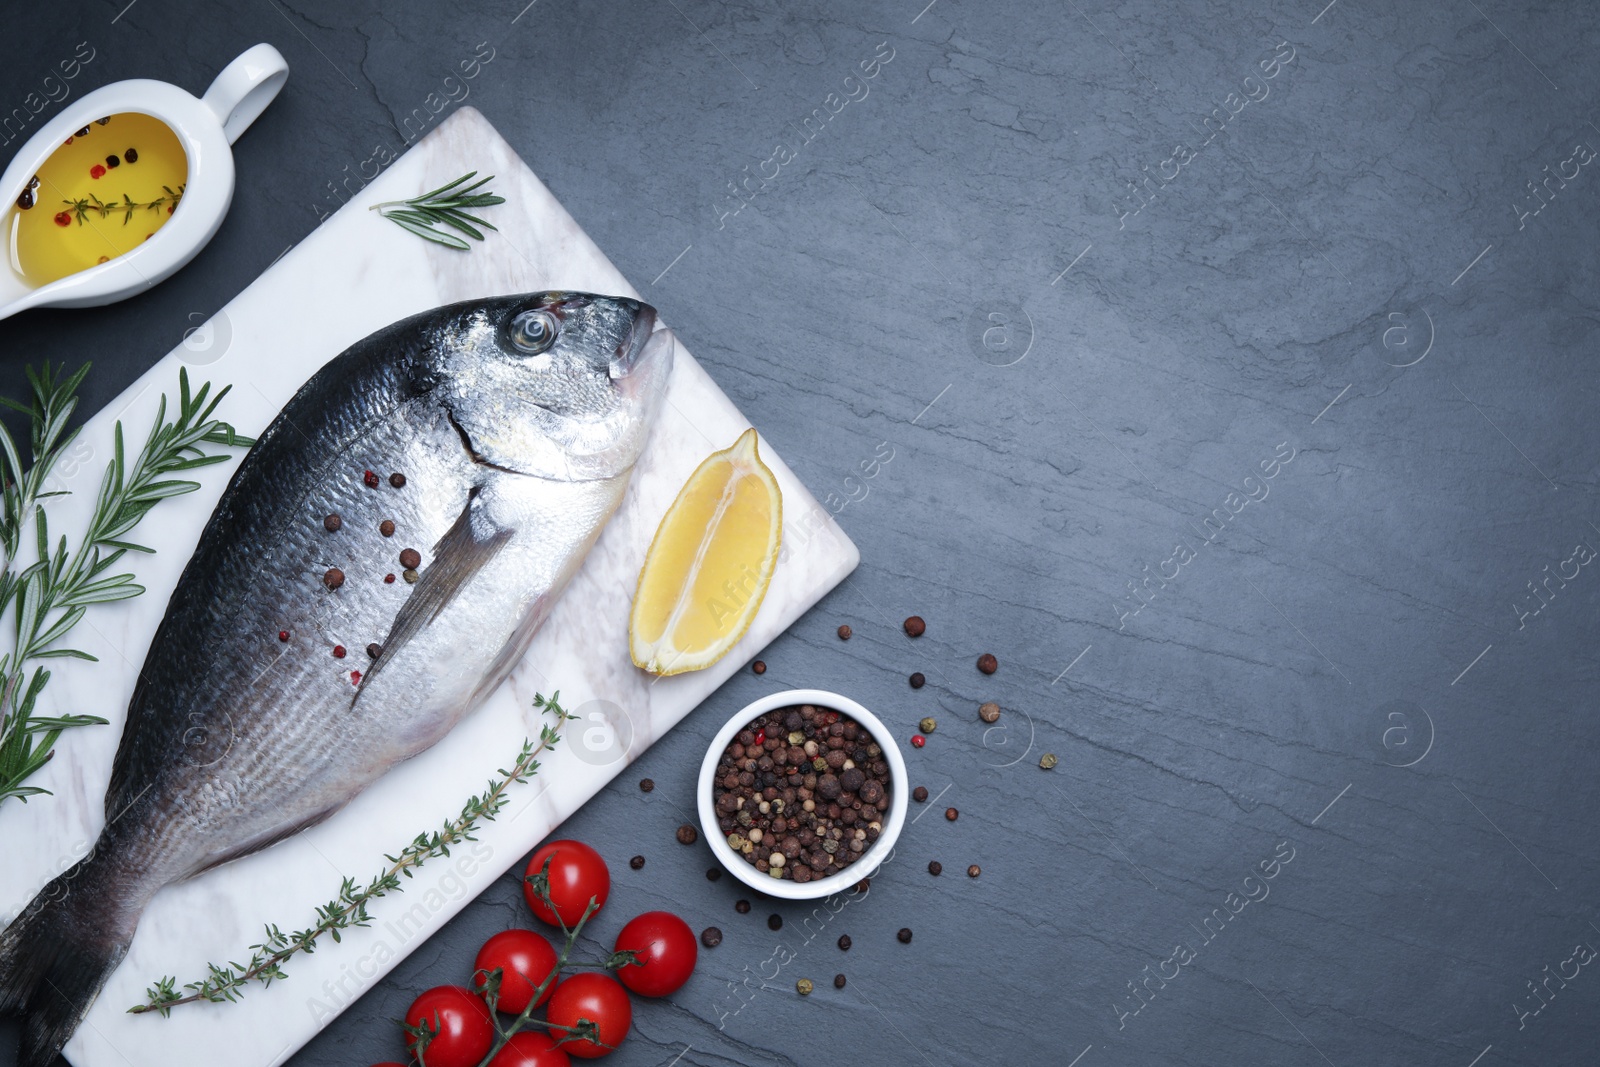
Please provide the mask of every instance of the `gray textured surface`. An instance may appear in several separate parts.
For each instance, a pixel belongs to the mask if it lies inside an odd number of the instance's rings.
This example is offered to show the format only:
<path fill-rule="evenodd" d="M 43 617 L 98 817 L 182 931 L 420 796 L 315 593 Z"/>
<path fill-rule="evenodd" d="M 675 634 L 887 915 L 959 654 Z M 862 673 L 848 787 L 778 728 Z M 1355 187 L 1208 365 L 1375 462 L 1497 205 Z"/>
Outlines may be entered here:
<path fill-rule="evenodd" d="M 0 99 L 7 110 L 85 39 L 98 51 L 76 87 L 147 75 L 200 89 L 223 61 L 258 39 L 274 42 L 294 68 L 285 94 L 238 145 L 241 185 L 225 228 L 194 265 L 144 298 L 101 311 L 34 312 L 0 325 L 8 382 L 26 359 L 95 357 L 88 405 L 100 405 L 314 226 L 329 183 L 406 140 L 400 124 L 481 41 L 495 49 L 467 98 L 493 121 L 819 495 L 831 493 L 864 558 L 858 574 L 766 653 L 766 676 L 740 675 L 567 824 L 611 859 L 616 885 L 599 937 L 635 911 L 664 906 L 728 934 L 672 1002 L 642 1005 L 619 1065 L 893 1063 L 1577 1064 L 1593 1061 L 1600 979 L 1579 971 L 1536 1016 L 1529 988 L 1599 934 L 1594 826 L 1596 568 L 1582 566 L 1536 616 L 1529 585 L 1561 569 L 1581 540 L 1600 548 L 1594 401 L 1597 181 L 1587 165 L 1536 216 L 1528 187 L 1600 137 L 1594 106 L 1600 18 L 1584 3 L 1153 2 L 772 4 L 536 2 L 404 5 L 301 12 L 283 4 L 113 0 L 9 11 Z M 739 917 L 731 879 L 707 883 L 708 851 L 675 843 L 705 740 L 740 703 L 788 685 L 853 694 L 908 734 L 925 713 L 942 726 L 911 762 L 915 777 L 963 812 L 910 825 L 893 864 L 813 942 L 765 927 L 766 904 Z M 479 941 L 525 915 L 508 876 L 290 1062 L 302 1067 L 394 1058 L 398 1016 L 417 990 L 464 976 Z M 884 40 L 894 59 L 735 216 L 727 184 L 755 172 Z M 1210 944 L 1195 929 L 1284 840 L 1295 858 Z M 759 969 L 781 942 L 798 956 L 737 1016 L 727 983 Z M 1136 1016 L 1129 984 L 1155 971 L 1181 941 L 1197 954 Z M 1159 173 L 1179 142 L 1198 153 L 1146 204 L 1128 184 Z M 1233 492 L 1259 494 L 1206 546 L 1199 524 Z M 1128 582 L 1179 571 L 1136 616 Z M 1006 706 L 1005 733 L 985 733 L 973 710 L 986 697 Z M 1266 483 L 1257 468 L 1283 441 L 1295 457 Z M 930 621 L 914 644 L 896 626 L 911 611 Z M 983 649 L 1003 664 L 989 680 L 972 668 Z M 1281 41 L 1295 58 L 1264 80 Z M 1203 149 L 1214 107 L 1229 121 Z M 1185 539 L 1195 558 L 1164 564 Z"/>

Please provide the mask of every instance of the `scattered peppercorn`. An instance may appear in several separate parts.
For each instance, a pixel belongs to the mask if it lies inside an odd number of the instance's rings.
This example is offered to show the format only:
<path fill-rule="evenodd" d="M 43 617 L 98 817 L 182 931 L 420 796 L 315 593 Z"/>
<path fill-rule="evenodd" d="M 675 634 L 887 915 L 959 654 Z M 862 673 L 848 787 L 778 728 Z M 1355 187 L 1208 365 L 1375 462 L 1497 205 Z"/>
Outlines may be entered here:
<path fill-rule="evenodd" d="M 741 914 L 747 914 L 752 909 L 749 900 L 741 899 L 736 902 L 735 907 L 736 911 Z"/>
<path fill-rule="evenodd" d="M 379 525 L 379 531 L 382 536 L 389 537 L 393 535 L 396 529 L 395 524 L 392 520 L 384 519 Z"/>
<path fill-rule="evenodd" d="M 72 217 L 69 212 L 63 211 L 56 214 L 52 219 L 58 226 L 65 227 L 71 224 Z"/>
<path fill-rule="evenodd" d="M 723 936 L 722 932 L 718 927 L 709 927 L 702 931 L 701 938 L 702 944 L 709 948 L 714 948 L 721 944 Z"/>
<path fill-rule="evenodd" d="M 945 814 L 946 820 L 952 822 L 957 820 L 959 816 L 958 810 L 954 807 L 946 808 Z"/>
<path fill-rule="evenodd" d="M 382 652 L 382 646 L 376 643 L 370 643 L 365 649 L 370 659 L 376 659 L 380 657 Z"/>
<path fill-rule="evenodd" d="M 139 156 L 137 150 L 131 147 L 124 152 L 123 157 L 126 162 L 130 164 L 137 163 Z"/>
<path fill-rule="evenodd" d="M 847 951 L 852 947 L 852 939 L 847 935 L 841 935 L 837 943 L 840 950 Z"/>
<path fill-rule="evenodd" d="M 920 689 L 926 684 L 926 677 L 920 672 L 914 672 L 909 677 L 910 686 L 915 689 Z"/>
<path fill-rule="evenodd" d="M 919 721 L 919 728 L 923 734 L 931 734 L 937 727 L 937 721 L 931 717 L 926 717 Z"/>
<path fill-rule="evenodd" d="M 324 517 L 323 523 L 325 530 L 329 532 L 336 532 L 342 528 L 342 519 L 337 513 L 331 513 Z"/>
<path fill-rule="evenodd" d="M 396 575 L 392 573 L 387 573 L 383 580 L 385 584 L 393 584 L 396 579 Z"/>
<path fill-rule="evenodd" d="M 279 630 L 278 637 L 281 642 L 287 642 L 290 637 L 290 632 L 286 630 Z"/>
<path fill-rule="evenodd" d="M 904 630 L 908 636 L 915 638 L 924 634 L 926 630 L 926 625 L 923 619 L 919 616 L 914 615 L 909 617 L 904 621 L 903 626 Z"/>
<path fill-rule="evenodd" d="M 975 878 L 979 877 L 981 873 L 980 865 L 974 864 L 968 867 L 967 872 L 969 878 Z"/>
<path fill-rule="evenodd" d="M 399 555 L 399 561 L 404 569 L 415 569 L 419 567 L 421 562 L 421 556 L 419 552 L 413 548 L 406 548 L 401 551 Z"/>
<path fill-rule="evenodd" d="M 814 990 L 814 984 L 810 979 L 802 978 L 796 981 L 796 988 L 798 993 L 803 996 L 809 995 Z"/>
<path fill-rule="evenodd" d="M 930 793 L 925 786 L 917 786 L 913 791 L 912 796 L 915 801 L 919 803 L 926 802 Z"/>
<path fill-rule="evenodd" d="M 707 869 L 706 876 L 708 881 L 714 882 L 719 880 L 723 873 L 721 869 L 717 867 L 712 867 Z"/>
<path fill-rule="evenodd" d="M 783 919 L 781 915 L 775 913 L 769 916 L 767 923 L 770 930 L 777 931 L 781 929 L 783 925 Z"/>
<path fill-rule="evenodd" d="M 853 633 L 852 628 L 848 625 L 840 625 L 837 631 L 838 637 L 842 640 L 849 640 Z"/>
<path fill-rule="evenodd" d="M 326 587 L 330 590 L 334 590 L 338 588 L 343 584 L 345 577 L 343 573 L 340 569 L 336 568 L 330 568 L 324 573 L 323 581 Z"/>
<path fill-rule="evenodd" d="M 359 670 L 354 670 L 350 672 L 351 680 L 353 685 L 359 686 L 361 680 L 362 674 Z"/>
<path fill-rule="evenodd" d="M 90 131 L 90 127 L 86 125 L 75 133 L 73 137 L 82 137 L 87 136 Z"/>
<path fill-rule="evenodd" d="M 939 876 L 942 872 L 942 865 L 939 861 L 935 860 L 929 862 L 928 867 L 929 873 L 934 876 Z"/>
<path fill-rule="evenodd" d="M 29 210 L 35 205 L 35 196 L 31 188 L 23 190 L 16 201 L 17 207 L 21 210 Z"/>
<path fill-rule="evenodd" d="M 629 864 L 633 870 L 640 870 L 645 864 L 645 857 L 641 855 L 636 855 L 630 859 Z"/>
<path fill-rule="evenodd" d="M 1051 753 L 1046 753 L 1041 758 L 1039 765 L 1043 770 L 1051 770 L 1057 765 L 1058 760 L 1055 754 Z"/>
<path fill-rule="evenodd" d="M 103 126 L 108 125 L 112 119 L 108 116 L 95 119 L 96 124 Z"/>
<path fill-rule="evenodd" d="M 363 473 L 363 481 L 366 486 L 370 488 L 376 488 L 379 484 L 379 478 L 372 470 L 365 470 Z"/>
<path fill-rule="evenodd" d="M 1000 716 L 1001 709 L 998 704 L 991 702 L 986 702 L 980 706 L 978 714 L 981 720 L 987 723 L 992 723 L 997 721 Z"/>
<path fill-rule="evenodd" d="M 414 569 L 405 569 L 402 573 L 403 579 L 409 584 L 415 584 L 419 578 L 418 572 Z"/>
<path fill-rule="evenodd" d="M 847 981 L 846 976 L 841 973 L 835 975 L 833 982 L 835 989 L 841 989 L 845 988 Z"/>
<path fill-rule="evenodd" d="M 912 941 L 913 934 L 911 928 L 902 928 L 897 932 L 897 937 L 900 942 L 904 944 L 908 944 Z"/>
<path fill-rule="evenodd" d="M 677 839 L 681 844 L 688 845 L 694 844 L 698 838 L 698 833 L 692 825 L 688 824 L 683 824 L 677 829 L 676 834 Z"/>
<path fill-rule="evenodd" d="M 332 654 L 334 658 L 345 658 L 347 651 L 344 646 L 340 644 L 333 645 Z"/>
<path fill-rule="evenodd" d="M 991 653 L 984 653 L 977 659 L 977 667 L 979 671 L 987 675 L 992 675 L 998 668 L 998 661 Z"/>
<path fill-rule="evenodd" d="M 106 172 L 106 167 L 100 164 L 96 164 L 90 168 L 90 174 L 92 179 L 98 179 L 104 176 Z"/>
<path fill-rule="evenodd" d="M 404 488 L 407 483 L 406 477 L 403 473 L 395 472 L 389 476 L 389 482 L 392 487 L 396 489 Z"/>
<path fill-rule="evenodd" d="M 116 169 L 122 162 L 119 156 L 112 154 L 106 157 L 105 162 L 108 169 Z"/>
<path fill-rule="evenodd" d="M 640 792 L 648 793 L 652 792 L 656 786 L 652 778 L 645 778 L 640 780 L 639 785 Z"/>
<path fill-rule="evenodd" d="M 925 737 L 919 733 L 911 737 L 910 742 L 914 748 L 922 748 L 925 744 Z"/>
<path fill-rule="evenodd" d="M 752 663 L 752 671 L 757 675 L 763 675 L 766 671 L 767 667 L 763 660 L 757 660 Z"/>

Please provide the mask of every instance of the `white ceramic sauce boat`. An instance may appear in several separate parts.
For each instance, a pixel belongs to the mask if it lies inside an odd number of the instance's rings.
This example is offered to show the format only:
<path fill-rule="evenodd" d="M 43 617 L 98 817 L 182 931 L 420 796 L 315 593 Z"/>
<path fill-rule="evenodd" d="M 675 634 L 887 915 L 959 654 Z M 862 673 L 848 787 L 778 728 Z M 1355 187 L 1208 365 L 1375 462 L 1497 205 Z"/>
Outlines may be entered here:
<path fill-rule="evenodd" d="M 83 307 L 114 303 L 152 287 L 188 263 L 216 233 L 230 205 L 236 180 L 231 146 L 277 95 L 288 75 L 287 63 L 275 47 L 262 42 L 245 51 L 223 69 L 200 99 L 170 83 L 146 79 L 124 80 L 94 90 L 67 107 L 29 139 L 0 177 L 0 203 L 11 207 L 54 151 L 78 130 L 105 116 L 135 112 L 157 118 L 172 130 L 187 156 L 187 180 L 177 211 L 147 241 L 114 258 L 35 288 L 12 267 L 10 255 L 0 265 L 0 320 L 32 306 Z"/>

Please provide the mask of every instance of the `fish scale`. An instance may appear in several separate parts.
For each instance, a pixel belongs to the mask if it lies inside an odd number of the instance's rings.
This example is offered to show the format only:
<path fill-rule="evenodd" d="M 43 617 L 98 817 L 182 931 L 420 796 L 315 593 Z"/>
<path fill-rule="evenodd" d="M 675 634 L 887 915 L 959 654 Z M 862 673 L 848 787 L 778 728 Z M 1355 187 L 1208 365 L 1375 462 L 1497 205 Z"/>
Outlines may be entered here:
<path fill-rule="evenodd" d="M 0 1010 L 26 1015 L 19 1067 L 42 1067 L 65 1042 L 128 947 L 143 908 L 161 887 L 262 848 L 330 815 L 395 764 L 435 744 L 500 683 L 522 654 L 622 498 L 670 373 L 671 335 L 655 328 L 654 310 L 631 299 L 544 292 L 451 305 L 392 325 L 344 351 L 299 390 L 240 464 L 178 582 L 135 685 L 106 798 L 107 824 L 90 856 L 46 888 L 0 936 Z M 399 554 L 410 547 L 422 556 L 417 583 L 403 581 Z M 323 583 L 330 567 L 345 575 L 337 589 Z M 323 527 L 330 512 L 342 518 L 336 533 Z M 393 538 L 377 530 L 385 518 L 396 522 Z M 407 478 L 400 490 L 386 480 L 397 470 Z M 370 642 L 383 646 L 376 661 L 364 651 Z"/>

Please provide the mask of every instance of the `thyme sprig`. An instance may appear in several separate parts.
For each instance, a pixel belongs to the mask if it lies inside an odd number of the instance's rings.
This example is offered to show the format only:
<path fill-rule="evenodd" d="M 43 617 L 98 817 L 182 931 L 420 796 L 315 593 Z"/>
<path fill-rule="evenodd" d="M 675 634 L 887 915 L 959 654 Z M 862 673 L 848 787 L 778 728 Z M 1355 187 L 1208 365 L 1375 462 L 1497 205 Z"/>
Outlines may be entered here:
<path fill-rule="evenodd" d="M 302 930 L 287 934 L 274 924 L 266 924 L 264 942 L 250 946 L 252 954 L 246 963 L 231 962 L 225 967 L 210 962 L 206 978 L 186 983 L 180 993 L 174 977 L 163 977 L 146 989 L 147 1002 L 127 1009 L 134 1014 L 156 1011 L 166 1017 L 174 1006 L 201 1001 L 218 1002 L 238 1000 L 251 982 L 265 986 L 288 977 L 281 966 L 297 953 L 313 953 L 324 934 L 339 943 L 342 931 L 371 925 L 370 902 L 404 889 L 401 879 L 413 877 L 414 870 L 434 858 L 449 855 L 451 846 L 476 839 L 473 835 L 482 822 L 493 821 L 506 804 L 508 787 L 532 777 L 540 767 L 537 757 L 557 744 L 562 724 L 573 716 L 560 707 L 558 691 L 548 698 L 536 694 L 533 707 L 550 711 L 556 718 L 555 725 L 543 724 L 537 746 L 526 740 L 512 768 L 499 770 L 500 779 L 490 778 L 485 791 L 468 799 L 457 817 L 444 823 L 440 830 L 418 834 L 397 856 L 384 855 L 390 865 L 359 890 L 352 878 L 345 877 L 335 898 L 316 909 L 316 923 Z"/>
<path fill-rule="evenodd" d="M 464 239 L 437 227 L 450 227 L 478 241 L 486 239 L 478 226 L 493 230 L 498 229 L 485 220 L 469 213 L 464 209 L 486 207 L 504 203 L 506 198 L 489 192 L 479 193 L 473 192 L 493 179 L 493 175 L 458 189 L 477 175 L 476 170 L 471 172 L 433 191 L 408 200 L 386 202 L 374 205 L 370 208 L 409 231 L 428 240 L 460 250 L 468 250 L 470 246 Z"/>
<path fill-rule="evenodd" d="M 2 397 L 0 403 L 29 416 L 31 423 L 31 464 L 26 468 L 11 434 L 0 425 L 0 544 L 5 560 L 0 576 L 0 617 L 14 609 L 15 647 L 0 657 L 0 801 L 49 793 L 43 788 L 21 784 L 48 762 L 61 731 L 108 721 L 96 715 L 34 716 L 35 704 L 52 675 L 33 662 L 53 658 L 97 659 L 82 650 L 57 646 L 84 617 L 89 606 L 132 598 L 144 592 L 131 573 L 105 574 L 128 552 L 153 553 L 152 549 L 124 539 L 160 500 L 194 492 L 200 483 L 166 476 L 229 460 L 229 453 L 206 453 L 203 444 L 245 447 L 255 443 L 212 415 L 231 387 L 210 396 L 209 381 L 192 395 L 185 369 L 180 369 L 178 415 L 169 423 L 165 393 L 146 442 L 131 466 L 126 462 L 121 421 L 115 425 L 113 456 L 104 473 L 92 516 L 75 552 L 63 535 L 52 548 L 43 500 L 67 492 L 49 488 L 53 472 L 79 432 L 66 428 L 77 405 L 76 392 L 90 366 L 86 364 L 68 377 L 46 365 L 42 370 L 25 369 L 33 395 L 28 406 Z M 29 525 L 35 534 L 37 560 L 23 569 L 18 562 Z"/>
<path fill-rule="evenodd" d="M 183 196 L 186 185 L 180 185 L 176 191 L 163 185 L 166 195 L 145 203 L 135 202 L 124 192 L 122 202 L 110 201 L 104 203 L 91 193 L 83 198 L 62 200 L 71 210 L 78 224 L 83 226 L 91 213 L 97 213 L 102 220 L 115 211 L 124 212 L 123 225 L 127 226 L 138 210 L 158 211 L 161 207 L 170 205 L 174 209 Z"/>

